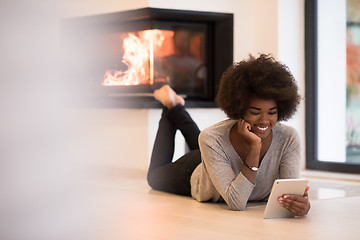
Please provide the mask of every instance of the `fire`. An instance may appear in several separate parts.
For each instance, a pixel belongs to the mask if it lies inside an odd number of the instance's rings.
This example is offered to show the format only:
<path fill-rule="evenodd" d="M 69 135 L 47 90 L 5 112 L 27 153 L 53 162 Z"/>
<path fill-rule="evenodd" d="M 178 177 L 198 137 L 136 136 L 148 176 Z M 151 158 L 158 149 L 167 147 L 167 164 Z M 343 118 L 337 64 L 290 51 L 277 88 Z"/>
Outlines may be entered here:
<path fill-rule="evenodd" d="M 174 35 L 174 31 L 169 31 L 153 29 L 151 30 L 146 30 L 135 33 L 130 33 L 124 34 L 123 41 L 123 52 L 122 63 L 126 65 L 127 69 L 121 69 L 119 68 L 106 70 L 102 86 L 123 86 L 145 84 L 154 84 L 155 68 L 154 69 L 156 55 L 160 56 L 165 54 L 170 50 L 162 49 L 161 53 L 157 51 L 162 48 L 162 47 L 168 38 L 170 38 Z"/>

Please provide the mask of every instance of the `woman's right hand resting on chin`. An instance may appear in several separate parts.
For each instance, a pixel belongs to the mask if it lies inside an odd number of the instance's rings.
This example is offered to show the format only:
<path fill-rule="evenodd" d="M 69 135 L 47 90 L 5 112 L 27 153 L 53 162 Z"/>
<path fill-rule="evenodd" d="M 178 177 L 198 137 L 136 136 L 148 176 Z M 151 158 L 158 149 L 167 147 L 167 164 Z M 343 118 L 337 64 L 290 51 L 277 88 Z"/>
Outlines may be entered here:
<path fill-rule="evenodd" d="M 261 145 L 261 138 L 251 131 L 251 125 L 243 119 L 239 119 L 238 124 L 238 129 L 237 127 L 238 132 L 241 136 L 245 142 L 249 147 L 256 145 Z"/>

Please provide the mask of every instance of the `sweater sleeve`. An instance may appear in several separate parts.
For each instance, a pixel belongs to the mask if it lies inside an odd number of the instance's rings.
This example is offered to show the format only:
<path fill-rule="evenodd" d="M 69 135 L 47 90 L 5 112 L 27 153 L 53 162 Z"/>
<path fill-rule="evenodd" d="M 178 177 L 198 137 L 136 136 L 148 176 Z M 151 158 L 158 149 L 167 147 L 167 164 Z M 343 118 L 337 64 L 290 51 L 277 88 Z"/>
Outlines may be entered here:
<path fill-rule="evenodd" d="M 199 143 L 203 164 L 206 171 L 215 188 L 232 210 L 244 210 L 248 201 L 250 195 L 255 186 L 240 172 L 237 176 L 231 165 L 231 163 L 226 152 L 218 139 L 205 132 L 202 132 L 199 137 Z"/>

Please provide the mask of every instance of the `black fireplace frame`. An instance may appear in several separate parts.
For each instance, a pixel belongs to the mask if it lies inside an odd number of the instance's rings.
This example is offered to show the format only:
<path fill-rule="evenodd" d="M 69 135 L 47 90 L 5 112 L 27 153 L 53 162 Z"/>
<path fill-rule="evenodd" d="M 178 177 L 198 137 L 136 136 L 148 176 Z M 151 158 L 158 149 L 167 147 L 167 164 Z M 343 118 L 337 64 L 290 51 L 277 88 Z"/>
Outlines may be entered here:
<path fill-rule="evenodd" d="M 207 98 L 187 99 L 186 104 L 187 107 L 213 108 L 217 107 L 215 99 L 221 77 L 223 73 L 233 62 L 233 14 L 229 13 L 206 12 L 182 10 L 151 8 L 140 9 L 104 14 L 67 19 L 61 20 L 61 41 L 64 47 L 68 49 L 69 43 L 77 42 L 78 44 L 79 39 L 73 39 L 80 36 L 85 38 L 95 33 L 118 30 L 138 30 L 153 29 L 158 22 L 164 22 L 197 23 L 206 24 L 208 29 L 207 33 L 208 75 L 209 92 Z M 101 92 L 93 83 L 86 82 L 86 76 L 81 75 L 80 71 L 70 71 L 79 82 L 84 81 L 82 84 L 88 85 L 84 89 L 86 97 L 91 106 L 100 107 L 135 108 L 157 108 L 162 106 L 150 96 L 146 96 L 134 94 L 119 96 L 110 94 L 112 91 Z M 73 50 L 77 48 L 72 46 L 71 50 L 64 49 L 65 54 L 74 58 L 74 54 Z M 112 89 L 116 92 L 116 85 Z"/>

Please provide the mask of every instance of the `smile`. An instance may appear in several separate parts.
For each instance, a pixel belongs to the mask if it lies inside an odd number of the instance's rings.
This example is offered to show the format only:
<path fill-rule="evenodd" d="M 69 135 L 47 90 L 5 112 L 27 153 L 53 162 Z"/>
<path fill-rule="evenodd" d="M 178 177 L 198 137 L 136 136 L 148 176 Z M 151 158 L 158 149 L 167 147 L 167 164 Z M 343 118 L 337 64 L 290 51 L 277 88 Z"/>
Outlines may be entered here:
<path fill-rule="evenodd" d="M 270 126 L 261 127 L 257 126 L 257 128 L 261 131 L 266 131 L 269 127 Z"/>

